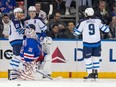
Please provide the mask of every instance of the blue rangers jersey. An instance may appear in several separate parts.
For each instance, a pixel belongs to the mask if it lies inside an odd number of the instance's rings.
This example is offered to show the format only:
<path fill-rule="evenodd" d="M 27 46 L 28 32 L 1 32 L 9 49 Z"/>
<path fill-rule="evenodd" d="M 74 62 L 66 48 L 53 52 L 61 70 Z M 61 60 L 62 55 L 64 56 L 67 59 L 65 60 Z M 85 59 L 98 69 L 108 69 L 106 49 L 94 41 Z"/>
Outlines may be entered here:
<path fill-rule="evenodd" d="M 25 60 L 26 62 L 30 62 L 38 59 L 41 53 L 41 47 L 40 43 L 36 40 L 32 38 L 26 38 L 24 42 L 24 45 L 21 49 L 20 54 L 21 58 Z"/>
<path fill-rule="evenodd" d="M 42 22 L 40 18 L 36 16 L 35 18 L 31 19 L 30 18 L 30 17 L 25 20 L 25 26 L 29 26 L 27 25 L 31 24 L 35 25 L 35 30 L 37 34 L 37 35 L 42 33 L 43 30 L 43 33 L 46 29 L 47 31 L 47 26 Z"/>
<path fill-rule="evenodd" d="M 23 35 L 17 32 L 18 29 L 23 28 L 23 26 L 21 22 L 18 18 L 13 18 L 10 25 L 9 34 L 9 41 L 11 45 L 15 44 L 22 43 L 23 37 Z"/>
<path fill-rule="evenodd" d="M 99 46 L 100 44 L 101 37 L 100 36 L 100 30 L 107 33 L 109 32 L 109 30 L 108 26 L 106 26 L 103 24 L 102 23 L 100 19 L 94 18 L 88 18 L 90 19 L 85 19 L 80 22 L 74 29 L 74 35 L 76 35 L 76 36 L 82 33 L 83 37 L 83 43 L 84 41 L 83 45 L 86 46 L 91 46 L 89 47 L 94 46 Z"/>

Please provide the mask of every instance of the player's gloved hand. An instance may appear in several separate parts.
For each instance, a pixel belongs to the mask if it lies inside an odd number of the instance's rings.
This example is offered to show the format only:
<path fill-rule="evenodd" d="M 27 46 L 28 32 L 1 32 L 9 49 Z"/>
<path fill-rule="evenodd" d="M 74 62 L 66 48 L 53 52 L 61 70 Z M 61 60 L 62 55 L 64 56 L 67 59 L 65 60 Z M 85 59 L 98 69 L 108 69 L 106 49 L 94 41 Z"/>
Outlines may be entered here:
<path fill-rule="evenodd" d="M 39 39 L 40 41 L 41 43 L 44 39 L 43 35 L 42 37 L 41 35 Z"/>
<path fill-rule="evenodd" d="M 43 61 L 44 59 L 45 53 L 43 52 L 42 51 L 40 55 L 37 59 L 36 62 Z"/>
<path fill-rule="evenodd" d="M 17 28 L 19 29 L 16 29 L 16 33 L 17 32 L 20 34 L 24 34 L 25 33 L 25 29 L 21 28 Z"/>
<path fill-rule="evenodd" d="M 46 36 L 45 32 L 42 31 L 39 38 L 39 39 L 41 43 L 44 39 L 45 36 L 46 38 Z"/>

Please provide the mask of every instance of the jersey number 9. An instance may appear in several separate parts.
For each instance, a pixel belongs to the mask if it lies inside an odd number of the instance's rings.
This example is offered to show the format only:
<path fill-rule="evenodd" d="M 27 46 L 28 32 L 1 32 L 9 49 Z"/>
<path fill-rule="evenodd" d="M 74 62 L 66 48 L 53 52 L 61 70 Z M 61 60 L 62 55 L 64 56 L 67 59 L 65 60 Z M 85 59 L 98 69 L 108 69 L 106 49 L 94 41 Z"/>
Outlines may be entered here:
<path fill-rule="evenodd" d="M 89 29 L 89 35 L 94 35 L 95 33 L 95 29 L 94 24 L 90 24 L 88 25 Z"/>

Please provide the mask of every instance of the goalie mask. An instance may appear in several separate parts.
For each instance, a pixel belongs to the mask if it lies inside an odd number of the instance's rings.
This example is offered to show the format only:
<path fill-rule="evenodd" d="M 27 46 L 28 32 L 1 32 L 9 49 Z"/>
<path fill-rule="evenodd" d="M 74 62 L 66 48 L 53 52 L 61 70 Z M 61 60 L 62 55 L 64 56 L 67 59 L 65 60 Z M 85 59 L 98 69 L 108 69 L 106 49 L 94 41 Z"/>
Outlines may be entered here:
<path fill-rule="evenodd" d="M 27 38 L 37 38 L 36 31 L 35 30 L 35 26 L 33 24 L 29 24 L 26 28 L 28 29 L 25 30 L 25 34 Z"/>

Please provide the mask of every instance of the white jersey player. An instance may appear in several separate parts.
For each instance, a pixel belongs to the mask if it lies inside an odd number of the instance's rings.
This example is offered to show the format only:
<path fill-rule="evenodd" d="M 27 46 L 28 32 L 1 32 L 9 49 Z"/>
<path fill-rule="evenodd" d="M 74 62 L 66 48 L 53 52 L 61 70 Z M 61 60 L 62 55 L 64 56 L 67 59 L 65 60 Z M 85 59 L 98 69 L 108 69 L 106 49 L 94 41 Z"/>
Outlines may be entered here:
<path fill-rule="evenodd" d="M 36 14 L 36 8 L 34 6 L 30 6 L 28 10 L 29 14 L 29 16 L 25 21 L 25 25 L 28 26 L 30 24 L 34 24 L 36 28 L 36 31 L 35 29 L 37 36 L 38 34 L 38 38 L 42 37 L 40 36 L 45 37 L 46 36 L 44 32 L 47 30 L 47 26 L 41 21 L 41 18 L 37 17 Z"/>
<path fill-rule="evenodd" d="M 23 35 L 18 32 L 17 33 L 17 29 L 23 28 L 23 26 L 20 19 L 22 15 L 22 11 L 23 12 L 21 8 L 16 8 L 15 10 L 14 8 L 14 13 L 15 17 L 14 18 L 13 17 L 10 25 L 9 34 L 9 41 L 11 45 L 12 46 L 17 43 L 22 43 L 23 37 Z"/>
<path fill-rule="evenodd" d="M 15 8 L 14 11 L 14 19 L 13 17 L 10 25 L 9 34 L 9 41 L 11 45 L 13 48 L 13 57 L 10 62 L 10 65 L 9 70 L 13 70 L 13 69 L 17 70 L 18 69 L 18 65 L 20 64 L 16 64 L 20 62 L 18 60 L 20 59 L 19 54 L 20 56 L 20 50 L 22 46 L 23 40 L 23 35 L 19 33 L 21 32 L 16 31 L 23 28 L 23 26 L 21 22 L 22 15 L 23 11 L 21 8 Z"/>
<path fill-rule="evenodd" d="M 46 12 L 45 13 L 42 9 L 41 11 L 41 4 L 42 3 L 39 2 L 35 3 L 36 12 L 37 16 L 42 18 L 42 20 L 46 25 L 48 22 Z"/>
<path fill-rule="evenodd" d="M 101 54 L 101 43 L 100 34 L 100 30 L 106 33 L 110 32 L 109 31 L 109 30 L 108 26 L 105 26 L 105 24 L 102 24 L 101 20 L 97 18 L 93 17 L 94 13 L 94 10 L 91 8 L 87 8 L 85 11 L 86 18 L 79 23 L 74 29 L 74 35 L 78 35 L 82 33 L 83 37 L 83 56 L 85 61 L 86 67 L 86 68 L 88 75 L 87 77 L 84 77 L 84 79 L 92 78 L 96 79 L 94 78 L 98 78 L 98 74 L 100 65 L 100 61 L 99 61 Z"/>

